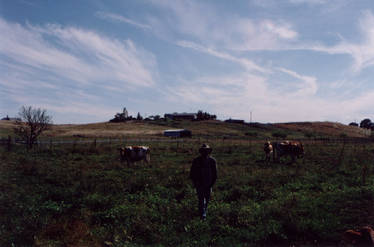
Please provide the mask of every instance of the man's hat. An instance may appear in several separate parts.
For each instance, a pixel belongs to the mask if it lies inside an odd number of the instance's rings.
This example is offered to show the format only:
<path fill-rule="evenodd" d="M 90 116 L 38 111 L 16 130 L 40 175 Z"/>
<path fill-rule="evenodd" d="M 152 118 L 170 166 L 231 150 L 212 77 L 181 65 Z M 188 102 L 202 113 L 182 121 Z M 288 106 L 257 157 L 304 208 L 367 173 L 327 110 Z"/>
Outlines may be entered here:
<path fill-rule="evenodd" d="M 199 148 L 199 152 L 201 152 L 199 153 L 206 152 L 210 154 L 212 152 L 212 148 L 207 144 L 201 144 L 203 145 Z"/>

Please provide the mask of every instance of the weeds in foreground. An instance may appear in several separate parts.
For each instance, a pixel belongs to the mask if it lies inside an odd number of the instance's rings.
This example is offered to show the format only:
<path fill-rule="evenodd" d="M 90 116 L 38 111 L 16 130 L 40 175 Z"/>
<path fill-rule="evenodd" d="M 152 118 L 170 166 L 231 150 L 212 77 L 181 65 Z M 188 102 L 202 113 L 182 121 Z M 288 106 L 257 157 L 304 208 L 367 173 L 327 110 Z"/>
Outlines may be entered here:
<path fill-rule="evenodd" d="M 27 152 L 18 147 L 9 152 L 4 149 L 0 150 L 0 224 L 1 246 L 49 246 L 82 245 L 96 246 L 159 245 L 208 246 L 303 244 L 339 243 L 341 234 L 345 229 L 374 224 L 374 177 L 371 165 L 374 159 L 373 146 L 358 147 L 348 144 L 344 146 L 330 145 L 305 145 L 307 154 L 304 161 L 298 160 L 296 164 L 262 163 L 263 155 L 260 144 L 237 143 L 214 147 L 213 156 L 218 160 L 218 178 L 208 210 L 208 221 L 200 221 L 196 214 L 197 198 L 188 178 L 190 164 L 196 153 L 196 147 L 186 144 L 176 147 L 160 144 L 152 148 L 152 169 L 139 163 L 131 167 L 121 163 L 114 146 L 100 145 L 61 147 Z"/>

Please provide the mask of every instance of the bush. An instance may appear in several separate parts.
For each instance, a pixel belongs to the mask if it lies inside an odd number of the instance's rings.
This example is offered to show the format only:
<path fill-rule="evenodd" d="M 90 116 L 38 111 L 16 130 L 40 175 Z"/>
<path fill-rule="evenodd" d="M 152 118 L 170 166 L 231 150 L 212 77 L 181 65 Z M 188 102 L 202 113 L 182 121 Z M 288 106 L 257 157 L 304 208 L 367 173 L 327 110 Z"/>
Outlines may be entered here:
<path fill-rule="evenodd" d="M 278 138 L 285 139 L 287 136 L 287 134 L 283 132 L 273 132 L 272 135 L 273 137 Z"/>
<path fill-rule="evenodd" d="M 316 134 L 314 133 L 308 132 L 303 135 L 307 138 L 315 138 L 316 136 Z"/>
<path fill-rule="evenodd" d="M 257 137 L 258 135 L 258 133 L 256 132 L 246 132 L 245 135 L 248 136 L 253 137 Z"/>

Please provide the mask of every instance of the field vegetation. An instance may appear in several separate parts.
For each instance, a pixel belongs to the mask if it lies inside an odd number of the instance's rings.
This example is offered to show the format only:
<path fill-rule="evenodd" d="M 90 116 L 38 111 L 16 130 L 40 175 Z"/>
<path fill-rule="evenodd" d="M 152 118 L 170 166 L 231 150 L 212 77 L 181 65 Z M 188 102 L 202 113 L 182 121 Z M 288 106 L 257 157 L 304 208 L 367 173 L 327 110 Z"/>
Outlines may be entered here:
<path fill-rule="evenodd" d="M 89 124 L 83 125 L 55 125 L 43 135 L 42 139 L 64 138 L 70 140 L 87 139 L 89 143 L 72 142 L 61 145 L 41 145 L 29 151 L 22 145 L 13 145 L 10 152 L 7 146 L 0 147 L 0 224 L 1 246 L 137 246 L 152 245 L 217 246 L 288 245 L 314 245 L 339 244 L 343 230 L 374 224 L 374 171 L 372 166 L 374 159 L 374 146 L 370 139 L 350 139 L 365 136 L 359 128 L 331 123 L 237 124 L 211 120 L 199 122 L 177 121 L 163 121 Z M 218 161 L 218 179 L 209 208 L 208 221 L 200 221 L 197 212 L 197 199 L 188 176 L 192 159 L 197 155 L 197 149 L 203 141 L 208 143 L 214 148 L 213 155 Z M 289 165 L 288 158 L 283 158 L 281 163 L 265 164 L 262 148 L 264 139 L 304 139 L 306 152 L 305 158 Z M 139 164 L 129 167 L 119 161 L 118 147 L 131 144 L 150 145 L 152 168 Z M 162 137 L 162 130 L 185 128 L 192 130 L 194 135 L 192 139 L 169 140 Z M 1 121 L 0 134 L 3 138 L 12 135 L 13 123 L 8 121 Z M 121 142 L 98 143 L 95 138 L 119 138 Z"/>
<path fill-rule="evenodd" d="M 75 143 L 63 145 L 43 146 L 27 151 L 22 145 L 13 145 L 11 152 L 0 146 L 0 246 L 151 246 L 252 246 L 265 245 L 306 246 L 339 244 L 342 233 L 346 230 L 374 223 L 374 146 L 370 141 L 361 143 L 309 141 L 305 143 L 306 156 L 292 165 L 284 157 L 280 163 L 265 164 L 262 149 L 263 142 L 251 140 L 268 136 L 277 131 L 234 126 L 242 138 L 218 138 L 221 133 L 212 136 L 208 135 L 176 142 L 126 143 L 147 145 L 151 147 L 151 167 L 138 163 L 131 167 L 119 161 L 118 147 L 124 143 L 105 144 L 95 143 L 80 145 Z M 197 214 L 197 199 L 189 178 L 189 168 L 201 142 L 208 142 L 213 148 L 213 155 L 218 161 L 218 181 L 214 187 L 206 221 L 201 221 Z M 217 123 L 208 121 L 199 127 L 203 128 Z M 167 123 L 178 128 L 180 123 Z M 288 136 L 293 136 L 297 132 L 286 132 Z"/>

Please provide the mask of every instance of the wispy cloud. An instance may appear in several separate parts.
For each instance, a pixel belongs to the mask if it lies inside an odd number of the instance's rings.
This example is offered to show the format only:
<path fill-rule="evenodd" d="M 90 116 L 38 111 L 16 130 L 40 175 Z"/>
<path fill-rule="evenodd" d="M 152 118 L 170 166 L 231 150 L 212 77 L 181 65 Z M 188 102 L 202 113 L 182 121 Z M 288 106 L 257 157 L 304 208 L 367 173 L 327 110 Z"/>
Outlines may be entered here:
<path fill-rule="evenodd" d="M 298 37 L 297 31 L 293 29 L 292 24 L 283 20 L 259 19 L 255 20 L 247 17 L 240 17 L 231 12 L 224 13 L 217 11 L 213 5 L 207 5 L 201 2 L 193 1 L 172 1 L 167 0 L 163 1 L 153 1 L 154 4 L 168 13 L 165 17 L 150 20 L 153 24 L 155 32 L 162 33 L 162 36 L 171 36 L 170 39 L 183 35 L 192 39 L 187 39 L 211 47 L 218 47 L 230 50 L 252 51 L 257 50 L 271 50 L 280 49 L 290 42 L 294 42 Z"/>
<path fill-rule="evenodd" d="M 95 102 L 89 95 L 101 94 L 101 95 L 128 91 L 127 95 L 141 88 L 154 87 L 157 74 L 156 60 L 153 54 L 136 45 L 130 40 L 121 41 L 116 39 L 112 39 L 93 31 L 72 27 L 64 27 L 52 24 L 39 26 L 29 24 L 23 25 L 12 23 L 0 18 L 0 33 L 6 33 L 0 40 L 0 53 L 1 61 L 0 88 L 7 91 L 7 100 L 20 104 L 31 104 L 36 105 L 44 99 L 48 101 L 49 108 L 61 111 L 65 107 L 70 110 L 73 104 L 77 107 L 93 104 L 89 102 Z M 87 112 L 84 106 L 83 108 L 75 108 L 74 112 Z M 73 97 L 77 92 L 81 92 L 78 97 Z M 59 96 L 60 90 L 64 94 Z"/>
<path fill-rule="evenodd" d="M 304 76 L 290 70 L 282 69 L 282 72 L 301 80 L 300 84 L 295 86 L 293 90 L 285 91 L 279 91 L 272 87 L 271 83 L 267 77 L 244 74 L 229 76 L 223 78 L 219 77 L 209 77 L 197 78 L 191 81 L 182 81 L 174 87 L 168 88 L 167 95 L 169 101 L 176 103 L 192 106 L 201 106 L 218 114 L 219 118 L 239 118 L 249 120 L 249 112 L 253 111 L 253 120 L 263 122 L 315 121 L 320 121 L 336 119 L 345 122 L 351 121 L 355 118 L 365 117 L 365 113 L 371 112 L 369 108 L 374 92 L 369 92 L 358 95 L 350 99 L 327 98 L 321 98 L 315 95 L 315 79 L 312 77 Z M 344 115 L 342 115 L 342 109 L 344 109 Z"/>
<path fill-rule="evenodd" d="M 55 74 L 62 78 L 84 84 L 90 84 L 99 81 L 106 81 L 102 86 L 114 83 L 119 86 L 119 89 L 131 86 L 150 86 L 155 83 L 151 74 L 155 64 L 153 55 L 135 46 L 133 42 L 129 40 L 124 41 L 112 40 L 91 31 L 69 27 L 65 28 L 54 25 L 49 25 L 42 27 L 28 25 L 27 27 L 7 22 L 0 18 L 0 33 L 8 33 L 0 41 L 0 54 L 8 59 L 9 62 L 31 68 L 37 73 L 46 72 Z"/>
<path fill-rule="evenodd" d="M 358 25 L 362 35 L 362 39 L 361 42 L 355 43 L 346 40 L 341 36 L 342 41 L 335 45 L 331 46 L 317 45 L 304 47 L 308 49 L 316 51 L 325 52 L 331 54 L 345 54 L 349 55 L 353 58 L 354 62 L 352 68 L 354 72 L 358 72 L 366 68 L 374 65 L 374 14 L 370 11 L 364 11 L 358 23 Z"/>
<path fill-rule="evenodd" d="M 351 3 L 355 3 L 355 1 L 349 0 L 288 0 L 289 3 L 293 5 L 302 5 L 300 4 L 306 5 L 309 7 L 315 7 L 320 9 L 318 10 L 326 14 L 330 14 L 345 7 Z"/>
<path fill-rule="evenodd" d="M 373 90 L 370 79 L 374 62 L 374 16 L 370 10 L 360 12 L 356 10 L 371 3 L 366 2 L 351 11 L 343 8 L 351 0 L 271 0 L 242 2 L 236 6 L 221 2 L 157 0 L 131 3 L 132 13 L 120 8 L 127 7 L 128 3 L 107 5 L 101 11 L 90 13 L 87 17 L 100 22 L 102 31 L 84 28 L 87 22 L 76 23 L 74 17 L 68 21 L 75 25 L 47 24 L 17 24 L 0 18 L 0 33 L 4 33 L 0 40 L 0 94 L 2 98 L 0 110 L 11 104 L 16 105 L 28 104 L 48 108 L 57 114 L 90 116 L 101 115 L 94 120 L 106 120 L 122 107 L 130 102 L 146 111 L 158 111 L 197 108 L 212 111 L 222 117 L 249 118 L 249 111 L 254 111 L 254 121 L 282 121 L 332 120 L 349 121 L 370 112 Z M 303 9 L 304 18 L 294 14 L 294 9 Z M 347 27 L 344 31 L 339 26 L 343 18 Z M 38 21 L 26 14 L 23 20 Z M 361 15 L 354 29 L 356 15 Z M 331 33 L 338 34 L 340 38 L 332 37 Z M 65 23 L 62 16 L 59 21 Z M 111 27 L 104 30 L 106 24 Z"/>
<path fill-rule="evenodd" d="M 253 70 L 265 73 L 268 72 L 266 69 L 245 58 L 239 58 L 223 52 L 220 52 L 212 48 L 202 46 L 193 42 L 187 41 L 178 41 L 177 44 L 178 45 L 182 47 L 189 48 L 196 50 L 200 52 L 204 53 L 223 59 L 233 62 L 238 64 L 244 68 L 249 71 L 253 71 Z"/>
<path fill-rule="evenodd" d="M 104 12 L 98 11 L 100 12 L 96 12 L 96 16 L 103 19 L 108 20 L 120 22 L 129 24 L 139 28 L 146 29 L 151 29 L 151 26 L 146 24 L 140 23 L 128 18 L 124 17 L 124 16 L 112 13 Z"/>
<path fill-rule="evenodd" d="M 315 95 L 318 89 L 317 79 L 314 77 L 307 76 L 298 74 L 297 72 L 288 69 L 282 68 L 277 68 L 278 70 L 291 76 L 297 79 L 301 80 L 302 83 L 298 85 L 298 89 L 297 89 L 295 94 L 298 95 L 305 96 L 309 95 L 310 96 Z"/>
<path fill-rule="evenodd" d="M 325 4 L 329 2 L 329 0 L 289 0 L 290 3 L 295 4 L 303 4 L 318 5 Z M 331 0 L 330 1 L 331 3 Z"/>

